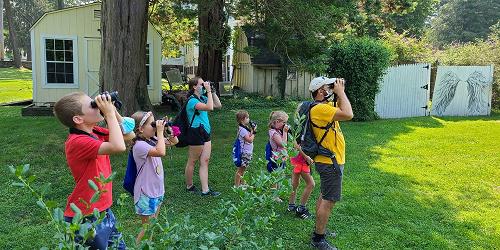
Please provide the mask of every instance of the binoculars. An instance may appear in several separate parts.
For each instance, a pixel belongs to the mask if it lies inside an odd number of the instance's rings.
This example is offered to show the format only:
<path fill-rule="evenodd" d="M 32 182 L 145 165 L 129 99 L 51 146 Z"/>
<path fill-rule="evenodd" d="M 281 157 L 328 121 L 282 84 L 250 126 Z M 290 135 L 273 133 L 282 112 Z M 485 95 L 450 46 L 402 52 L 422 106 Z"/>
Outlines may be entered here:
<path fill-rule="evenodd" d="M 164 132 L 169 135 L 171 134 L 170 130 L 166 128 L 173 126 L 173 123 L 170 121 L 166 121 L 165 119 L 164 123 L 165 121 L 165 130 Z M 153 121 L 151 124 L 152 127 L 155 128 L 156 128 L 156 121 Z"/>
<path fill-rule="evenodd" d="M 214 82 L 210 81 L 204 81 L 208 83 L 209 83 L 210 87 L 212 92 L 216 91 L 215 90 Z M 206 91 L 206 89 L 203 85 L 203 89 L 205 89 Z"/>
<path fill-rule="evenodd" d="M 173 123 L 170 121 L 165 121 L 165 127 L 172 126 L 173 126 Z M 152 127 L 155 128 L 156 128 L 156 121 L 153 121 L 151 124 Z"/>
<path fill-rule="evenodd" d="M 257 126 L 257 123 L 253 121 L 250 121 L 249 124 L 254 131 Z"/>
<path fill-rule="evenodd" d="M 116 108 L 119 109 L 121 109 L 122 105 L 122 102 L 119 100 L 118 95 L 118 91 L 106 92 L 108 91 L 104 92 L 101 94 L 106 94 L 110 95 L 111 99 L 111 100 Z M 92 99 L 91 103 L 91 107 L 95 109 L 96 108 L 98 108 L 97 104 L 94 99 L 93 101 Z"/>

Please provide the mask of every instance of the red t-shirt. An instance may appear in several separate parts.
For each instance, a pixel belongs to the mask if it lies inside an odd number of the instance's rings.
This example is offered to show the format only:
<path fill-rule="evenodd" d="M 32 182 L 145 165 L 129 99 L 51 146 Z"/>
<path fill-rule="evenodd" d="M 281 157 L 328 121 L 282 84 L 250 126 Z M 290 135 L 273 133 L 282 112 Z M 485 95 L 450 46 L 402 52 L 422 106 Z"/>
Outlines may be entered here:
<path fill-rule="evenodd" d="M 87 215 L 92 213 L 94 208 L 102 211 L 112 206 L 112 182 L 108 183 L 103 186 L 98 183 L 96 179 L 101 173 L 107 178 L 111 173 L 111 169 L 110 160 L 108 155 L 98 155 L 99 148 L 103 142 L 109 140 L 109 131 L 104 128 L 95 126 L 94 129 L 97 133 L 94 132 L 89 135 L 82 131 L 76 130 L 70 133 L 65 143 L 65 151 L 67 162 L 76 183 L 75 188 L 68 198 L 64 216 L 73 217 L 74 213 L 69 204 L 73 203 L 82 210 L 83 215 Z M 101 190 L 106 190 L 97 202 L 90 204 L 90 200 L 95 192 L 88 184 L 89 179 L 93 180 Z M 90 205 L 88 209 L 84 203 L 79 200 L 82 199 Z"/>

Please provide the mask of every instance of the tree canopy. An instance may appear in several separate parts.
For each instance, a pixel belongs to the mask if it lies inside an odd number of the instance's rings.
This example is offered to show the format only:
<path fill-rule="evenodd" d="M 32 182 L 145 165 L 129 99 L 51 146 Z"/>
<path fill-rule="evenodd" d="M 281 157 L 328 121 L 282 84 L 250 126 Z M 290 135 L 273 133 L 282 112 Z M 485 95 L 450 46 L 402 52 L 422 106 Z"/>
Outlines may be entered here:
<path fill-rule="evenodd" d="M 463 0 L 447 0 L 441 7 L 438 14 L 432 22 L 431 37 L 432 40 L 435 45 L 440 46 L 453 43 L 464 43 L 473 41 L 477 39 L 486 39 L 490 31 L 490 27 L 494 25 L 500 21 L 500 1 L 496 0 L 477 0 L 473 1 Z"/>

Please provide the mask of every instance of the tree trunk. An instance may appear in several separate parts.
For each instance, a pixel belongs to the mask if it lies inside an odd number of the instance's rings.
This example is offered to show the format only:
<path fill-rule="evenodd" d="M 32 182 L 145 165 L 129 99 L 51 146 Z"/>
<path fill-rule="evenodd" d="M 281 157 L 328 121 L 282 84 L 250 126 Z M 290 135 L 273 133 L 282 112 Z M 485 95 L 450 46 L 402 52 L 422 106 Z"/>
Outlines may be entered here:
<path fill-rule="evenodd" d="M 64 0 L 57 0 L 57 9 L 59 10 L 64 8 Z"/>
<path fill-rule="evenodd" d="M 14 65 L 17 68 L 21 68 L 21 56 L 19 52 L 17 37 L 16 32 L 14 28 L 14 24 L 12 8 L 10 2 L 10 0 L 3 0 L 4 2 L 5 14 L 8 22 L 9 32 L 9 39 L 12 47 L 11 48 L 13 53 Z"/>
<path fill-rule="evenodd" d="M 152 107 L 149 97 L 147 88 L 146 53 L 148 0 L 104 0 L 102 3 L 101 31 L 102 35 L 101 56 L 100 73 L 99 81 L 101 90 L 117 90 L 123 103 L 122 111 L 125 115 L 129 115 L 138 110 L 151 111 Z"/>
<path fill-rule="evenodd" d="M 199 34 L 199 54 L 197 75 L 201 77 L 205 80 L 209 80 L 215 82 L 218 87 L 218 82 L 222 81 L 222 62 L 225 51 L 223 51 L 225 41 L 224 36 L 224 26 L 225 22 L 224 9 L 224 0 L 215 0 L 211 1 L 200 1 L 198 8 Z M 218 88 L 217 88 L 216 89 L 218 93 Z"/>
<path fill-rule="evenodd" d="M 0 61 L 3 61 L 5 57 L 5 53 L 4 38 L 3 29 L 4 31 L 3 13 L 3 1 L 0 0 Z"/>
<path fill-rule="evenodd" d="M 28 48 L 24 48 L 26 49 L 27 61 L 30 61 L 31 63 L 32 59 L 32 54 L 31 47 L 26 47 Z"/>
<path fill-rule="evenodd" d="M 289 67 L 288 58 L 285 57 L 287 56 L 280 56 L 281 65 L 279 69 L 277 78 L 278 84 L 278 89 L 281 100 L 282 99 L 285 97 L 286 87 L 286 83 L 288 75 L 288 69 Z"/>

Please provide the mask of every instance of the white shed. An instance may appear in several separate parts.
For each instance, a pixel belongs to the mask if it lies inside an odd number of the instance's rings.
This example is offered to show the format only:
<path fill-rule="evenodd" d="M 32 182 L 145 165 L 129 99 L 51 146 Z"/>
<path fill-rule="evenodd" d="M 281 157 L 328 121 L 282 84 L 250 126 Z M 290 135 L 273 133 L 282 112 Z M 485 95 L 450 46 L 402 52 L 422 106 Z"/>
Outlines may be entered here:
<path fill-rule="evenodd" d="M 101 3 L 94 3 L 85 5 L 58 10 L 45 13 L 31 28 L 32 69 L 33 87 L 33 104 L 37 107 L 50 106 L 64 95 L 76 91 L 82 91 L 93 97 L 99 92 L 99 73 L 101 46 L 100 21 L 101 13 Z M 148 70 L 148 84 L 149 94 L 152 104 L 159 104 L 161 100 L 161 37 L 152 24 L 148 22 L 147 53 L 146 65 Z"/>

